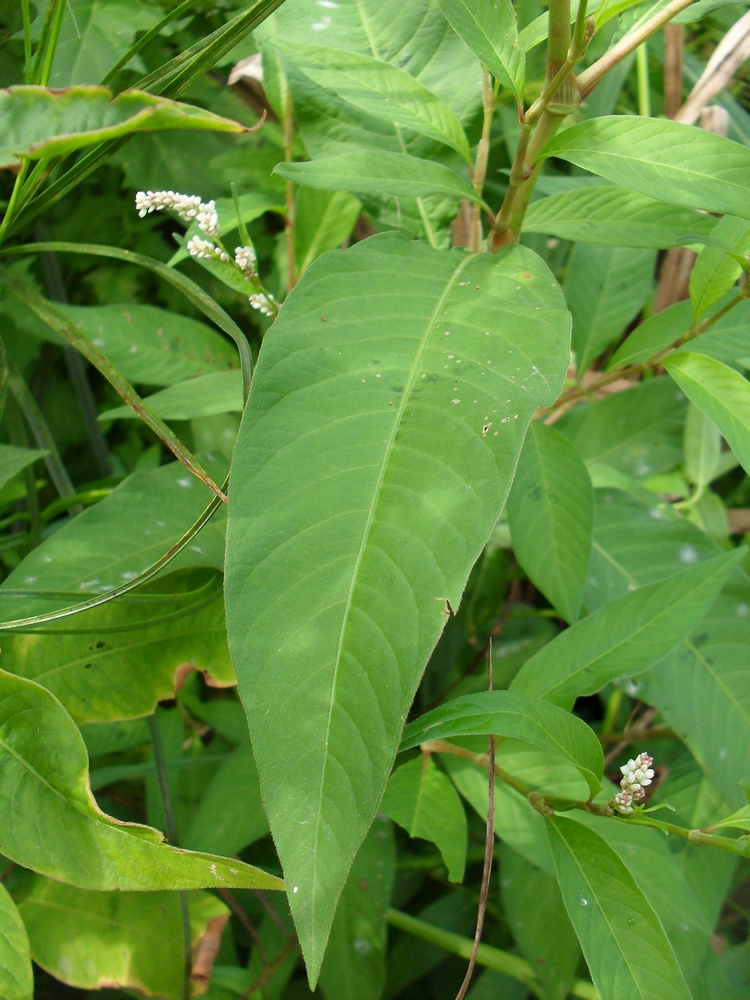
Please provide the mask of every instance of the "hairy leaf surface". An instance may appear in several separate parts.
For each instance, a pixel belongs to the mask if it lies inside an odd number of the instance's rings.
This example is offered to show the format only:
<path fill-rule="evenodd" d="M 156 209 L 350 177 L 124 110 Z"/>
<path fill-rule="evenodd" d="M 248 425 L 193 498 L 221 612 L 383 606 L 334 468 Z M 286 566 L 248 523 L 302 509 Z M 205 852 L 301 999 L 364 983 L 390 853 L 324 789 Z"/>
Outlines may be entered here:
<path fill-rule="evenodd" d="M 554 278 L 534 254 L 517 246 L 497 256 L 444 253 L 385 234 L 323 257 L 309 269 L 265 338 L 234 458 L 226 584 L 230 642 L 251 729 L 267 814 L 292 891 L 290 901 L 311 976 L 315 980 L 336 903 L 353 856 L 377 809 L 415 687 L 443 626 L 447 600 L 456 607 L 470 569 L 490 533 L 507 493 L 526 427 L 535 408 L 557 397 L 567 363 L 568 317 Z"/>

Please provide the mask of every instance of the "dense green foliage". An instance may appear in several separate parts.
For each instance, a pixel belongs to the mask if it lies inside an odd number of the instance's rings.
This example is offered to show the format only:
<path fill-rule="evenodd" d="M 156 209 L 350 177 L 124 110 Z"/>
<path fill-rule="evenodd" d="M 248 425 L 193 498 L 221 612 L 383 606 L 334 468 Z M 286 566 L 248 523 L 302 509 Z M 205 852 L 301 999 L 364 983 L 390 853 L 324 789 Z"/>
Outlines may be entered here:
<path fill-rule="evenodd" d="M 588 0 L 219 0 L 8 0 L 0 5 L 0 685 L 0 1000 L 145 996 L 218 1000 L 566 1000 L 741 1000 L 750 994 L 750 558 L 741 536 L 750 530 L 750 123 L 743 80 L 710 82 L 722 66 L 739 69 L 747 32 L 742 7 L 717 0 Z M 685 111 L 708 91 L 714 117 Z"/>

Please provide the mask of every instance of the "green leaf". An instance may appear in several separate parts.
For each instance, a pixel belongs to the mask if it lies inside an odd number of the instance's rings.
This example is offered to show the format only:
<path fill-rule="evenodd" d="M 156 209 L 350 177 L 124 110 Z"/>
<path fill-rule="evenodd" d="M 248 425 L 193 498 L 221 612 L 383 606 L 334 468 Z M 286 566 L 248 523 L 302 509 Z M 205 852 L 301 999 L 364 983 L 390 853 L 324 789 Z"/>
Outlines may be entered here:
<path fill-rule="evenodd" d="M 733 369 L 711 358 L 691 353 L 680 353 L 665 360 L 665 368 L 689 398 L 719 429 L 744 469 L 750 472 L 750 385 L 747 380 Z"/>
<path fill-rule="evenodd" d="M 339 99 L 383 120 L 417 132 L 435 141 L 446 144 L 458 152 L 468 164 L 472 163 L 468 142 L 463 129 L 450 108 L 434 94 L 405 71 L 390 63 L 365 55 L 321 46 L 296 43 L 290 47 L 280 40 L 275 43 L 288 58 L 310 79 L 319 86 L 336 94 Z"/>
<path fill-rule="evenodd" d="M 214 330 L 197 320 L 148 305 L 139 304 L 94 306 L 79 306 L 56 303 L 56 308 L 102 351 L 129 381 L 145 385 L 167 386 L 198 376 L 225 371 L 237 366 L 237 353 L 233 346 Z"/>
<path fill-rule="evenodd" d="M 49 85 L 58 88 L 76 84 L 97 84 L 128 50 L 138 32 L 147 31 L 159 22 L 161 15 L 160 7 L 137 0 L 68 0 L 63 18 Z"/>
<path fill-rule="evenodd" d="M 290 901 L 312 981 L 316 978 L 335 905 L 351 859 L 378 807 L 415 688 L 443 626 L 446 599 L 456 608 L 470 571 L 495 524 L 508 491 L 525 430 L 535 408 L 556 399 L 568 362 L 568 317 L 558 286 L 539 257 L 519 246 L 495 255 L 472 256 L 461 250 L 444 253 L 389 233 L 325 255 L 311 266 L 264 339 L 234 458 L 226 585 L 230 645 L 250 726 L 270 825 L 291 887 Z M 290 745 L 290 725 L 299 735 Z"/>
<path fill-rule="evenodd" d="M 202 798 L 196 815 L 182 842 L 187 849 L 221 854 L 227 856 L 235 855 L 268 833 L 269 825 L 262 806 L 258 776 L 251 748 L 243 745 L 234 751 L 219 767 Z"/>
<path fill-rule="evenodd" d="M 188 420 L 228 412 L 242 412 L 243 407 L 242 388 L 242 375 L 240 371 L 226 371 L 198 376 L 172 385 L 146 398 L 148 404 L 159 417 L 166 420 Z M 129 406 L 122 406 L 99 414 L 99 420 L 138 419 L 138 414 Z"/>
<path fill-rule="evenodd" d="M 573 347 L 576 354 L 578 375 L 582 375 L 605 349 L 618 338 L 624 329 L 640 311 L 652 287 L 656 252 L 649 250 L 578 244 L 573 250 L 568 262 L 564 285 L 569 308 L 573 317 Z"/>
<path fill-rule="evenodd" d="M 538 232 L 573 241 L 620 247 L 664 249 L 676 246 L 679 238 L 687 233 L 709 234 L 716 224 L 712 217 L 652 199 L 618 187 L 598 186 L 568 191 L 535 201 L 530 205 L 523 223 L 523 233 Z"/>
<path fill-rule="evenodd" d="M 387 938 L 386 914 L 390 905 L 396 870 L 395 844 L 391 822 L 378 816 L 356 856 L 339 901 L 320 975 L 320 990 L 326 1000 L 381 1000 L 386 978 L 386 960 Z"/>
<path fill-rule="evenodd" d="M 574 765 L 589 785 L 592 797 L 600 791 L 603 766 L 601 746 L 595 734 L 586 723 L 555 705 L 509 691 L 494 691 L 466 695 L 448 702 L 415 720 L 405 729 L 401 749 L 405 750 L 429 740 L 437 740 L 459 736 L 486 734 L 517 738 L 540 748 Z"/>
<path fill-rule="evenodd" d="M 712 825 L 713 829 L 729 828 L 741 830 L 745 832 L 750 832 L 750 805 L 746 805 L 728 817 Z"/>
<path fill-rule="evenodd" d="M 133 718 L 152 713 L 158 701 L 171 698 L 187 670 L 200 670 L 215 687 L 232 686 L 235 681 L 227 646 L 219 573 L 210 573 L 207 580 L 183 580 L 184 574 L 177 572 L 121 598 L 75 616 L 75 620 L 48 625 L 43 632 L 13 633 L 4 636 L 0 650 L 0 666 L 10 672 L 35 681 L 50 690 L 79 724 Z"/>
<path fill-rule="evenodd" d="M 577 934 L 595 986 L 602 1000 L 691 1000 L 691 995 L 659 918 L 628 870 L 612 849 L 597 834 L 578 823 L 557 816 L 550 819 L 548 828 L 551 845 L 565 907 Z"/>
<path fill-rule="evenodd" d="M 533 866 L 509 846 L 503 845 L 501 849 L 501 884 L 503 908 L 513 934 L 523 954 L 535 969 L 550 1000 L 564 1000 L 573 984 L 580 959 L 580 949 L 577 938 L 566 912 L 556 879 L 546 872 Z"/>
<path fill-rule="evenodd" d="M 703 489 L 714 479 L 719 466 L 721 447 L 721 438 L 717 427 L 695 405 L 689 404 L 685 426 L 685 471 L 689 481 L 699 489 Z"/>
<path fill-rule="evenodd" d="M 383 812 L 407 831 L 410 837 L 431 841 L 439 848 L 448 869 L 448 879 L 453 882 L 463 882 L 467 845 L 467 825 L 463 806 L 451 782 L 437 767 L 430 754 L 423 754 L 398 767 L 390 777 L 381 806 Z"/>
<path fill-rule="evenodd" d="M 673 468 L 682 460 L 683 429 L 686 404 L 684 396 L 668 378 L 654 378 L 594 403 L 579 407 L 560 421 L 558 426 L 586 462 L 595 461 L 612 467 L 637 479 L 643 479 Z"/>
<path fill-rule="evenodd" d="M 33 975 L 28 934 L 14 901 L 0 882 L 0 995 L 6 1000 L 32 1000 L 34 991 Z"/>
<path fill-rule="evenodd" d="M 516 15 L 510 0 L 437 0 L 440 10 L 459 36 L 489 70 L 498 82 L 514 94 L 517 104 L 521 107 L 525 72 L 524 51 L 519 47 Z"/>
<path fill-rule="evenodd" d="M 606 370 L 610 371 L 617 367 L 646 363 L 657 353 L 669 347 L 686 334 L 692 323 L 692 309 L 689 302 L 682 301 L 673 304 L 657 313 L 650 315 L 632 331 L 613 355 Z"/>
<path fill-rule="evenodd" d="M 123 988 L 174 1000 L 182 1000 L 185 964 L 179 896 L 173 892 L 118 892 L 109 894 L 89 891 L 34 876 L 18 907 L 28 931 L 33 961 L 58 980 L 81 989 Z M 224 923 L 230 914 L 228 908 L 219 898 L 198 890 L 189 894 L 191 942 L 195 953 L 208 929 L 209 921 Z"/>
<path fill-rule="evenodd" d="M 313 261 L 326 252 L 340 246 L 351 234 L 362 207 L 358 200 L 346 192 L 320 192 L 313 188 L 301 187 L 296 191 L 295 218 L 295 254 L 298 276 L 302 276 Z"/>
<path fill-rule="evenodd" d="M 60 156 L 90 145 L 136 132 L 166 129 L 207 129 L 216 131 L 247 132 L 244 126 L 200 108 L 134 90 L 130 90 L 115 97 L 105 87 L 77 86 L 56 92 L 40 86 L 17 86 L 0 91 L 0 116 L 4 123 L 0 139 L 0 167 L 18 165 L 20 157 L 38 159 Z"/>
<path fill-rule="evenodd" d="M 113 819 L 100 810 L 89 788 L 88 761 L 84 743 L 74 722 L 54 696 L 34 682 L 0 671 L 0 840 L 5 855 L 18 864 L 55 879 L 86 889 L 136 891 L 224 887 L 282 889 L 282 881 L 242 862 L 211 855 L 178 850 L 163 844 L 162 834 L 152 828 Z"/>
<path fill-rule="evenodd" d="M 689 289 L 695 317 L 699 317 L 735 285 L 737 279 L 743 272 L 743 266 L 732 254 L 737 255 L 743 259 L 750 250 L 750 224 L 744 219 L 726 215 L 716 225 L 710 235 L 720 243 L 725 245 L 731 253 L 717 245 L 707 244 L 698 256 L 691 271 Z"/>
<path fill-rule="evenodd" d="M 570 709 L 577 696 L 594 693 L 616 678 L 637 675 L 656 663 L 684 641 L 712 604 L 731 573 L 746 551 L 740 548 L 668 577 L 665 581 L 645 586 L 610 602 L 561 634 L 524 664 L 511 686 L 512 690 L 548 700 Z"/>
<path fill-rule="evenodd" d="M 557 430 L 547 427 L 540 421 L 533 421 L 522 450 L 514 483 L 508 498 L 507 511 L 514 552 L 520 564 L 534 584 L 568 622 L 576 621 L 579 614 L 590 554 L 593 522 L 593 493 L 587 468 L 569 441 Z"/>
<path fill-rule="evenodd" d="M 538 160 L 553 157 L 569 161 L 612 182 L 663 202 L 746 218 L 750 218 L 750 150 L 741 144 L 702 129 L 668 120 L 630 116 L 610 116 L 584 121 L 564 131 L 549 142 L 540 153 Z"/>
<path fill-rule="evenodd" d="M 306 162 L 280 163 L 273 169 L 275 173 L 299 185 L 328 190 L 348 191 L 357 194 L 380 194 L 411 198 L 437 194 L 459 199 L 464 198 L 484 206 L 486 202 L 474 192 L 473 188 L 449 168 L 440 163 L 420 159 L 403 153 L 381 152 L 375 157 L 369 152 L 361 151 L 320 158 Z"/>
<path fill-rule="evenodd" d="M 45 456 L 48 452 L 41 450 L 28 449 L 0 443 L 0 489 L 24 469 Z"/>
<path fill-rule="evenodd" d="M 151 471 L 132 474 L 107 497 L 58 529 L 29 554 L 0 586 L 0 622 L 44 613 L 73 605 L 93 595 L 106 593 L 134 578 L 160 558 L 200 516 L 211 496 L 209 489 L 187 473 L 179 463 L 173 462 Z M 224 523 L 220 516 L 213 519 L 170 567 L 175 569 L 193 565 L 205 565 L 222 569 L 224 556 Z M 201 459 L 221 480 L 226 466 L 225 460 L 207 455 Z"/>

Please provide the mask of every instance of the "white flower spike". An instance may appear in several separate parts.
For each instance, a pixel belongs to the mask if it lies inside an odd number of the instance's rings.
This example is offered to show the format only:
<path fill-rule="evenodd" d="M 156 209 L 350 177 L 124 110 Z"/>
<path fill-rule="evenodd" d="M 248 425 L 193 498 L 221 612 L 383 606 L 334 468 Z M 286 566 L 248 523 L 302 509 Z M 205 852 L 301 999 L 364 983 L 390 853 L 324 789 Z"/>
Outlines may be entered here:
<path fill-rule="evenodd" d="M 645 788 L 652 783 L 655 773 L 651 766 L 654 759 L 645 751 L 629 761 L 620 768 L 622 775 L 620 783 L 621 791 L 614 798 L 615 807 L 623 814 L 633 813 L 633 803 L 643 801 L 645 797 Z"/>
<path fill-rule="evenodd" d="M 253 247 L 249 246 L 236 247 L 235 254 L 235 262 L 238 268 L 244 272 L 246 281 L 256 276 L 256 265 L 257 257 Z"/>
<path fill-rule="evenodd" d="M 219 222 L 214 200 L 204 204 L 198 195 L 186 195 L 170 191 L 139 191 L 136 195 L 136 208 L 141 218 L 152 212 L 166 209 L 176 212 L 183 219 L 189 222 L 197 219 L 200 230 L 211 238 L 216 238 L 219 234 Z"/>
<path fill-rule="evenodd" d="M 275 312 L 273 307 L 274 299 L 270 293 L 264 293 L 260 292 L 249 296 L 249 301 L 252 307 L 260 311 L 263 315 L 274 316 Z"/>
<path fill-rule="evenodd" d="M 186 250 L 191 256 L 199 258 L 209 258 L 221 261 L 227 263 L 231 263 L 231 259 L 226 252 L 218 248 L 211 242 L 196 235 L 190 239 L 186 245 Z"/>

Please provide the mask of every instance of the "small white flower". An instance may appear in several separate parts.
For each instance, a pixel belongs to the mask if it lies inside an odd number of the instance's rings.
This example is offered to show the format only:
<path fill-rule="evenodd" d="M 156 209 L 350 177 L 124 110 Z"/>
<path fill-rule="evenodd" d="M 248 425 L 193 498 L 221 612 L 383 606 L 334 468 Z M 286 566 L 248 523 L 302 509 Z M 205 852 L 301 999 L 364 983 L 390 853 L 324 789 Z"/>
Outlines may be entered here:
<path fill-rule="evenodd" d="M 218 248 L 211 242 L 196 235 L 190 239 L 186 245 L 186 250 L 191 256 L 199 258 L 208 258 L 218 260 L 224 262 L 231 263 L 231 259 L 226 252 Z"/>
<path fill-rule="evenodd" d="M 198 195 L 186 195 L 170 191 L 140 191 L 135 195 L 136 208 L 141 218 L 149 213 L 166 209 L 177 212 L 182 219 L 189 222 L 197 219 L 200 229 L 211 238 L 216 238 L 219 234 L 219 223 L 214 201 L 203 203 Z"/>
<path fill-rule="evenodd" d="M 274 300 L 273 296 L 269 293 L 258 292 L 249 296 L 249 301 L 252 307 L 260 311 L 263 315 L 272 316 L 276 313 L 272 304 Z"/>
<path fill-rule="evenodd" d="M 256 270 L 255 266 L 257 257 L 253 247 L 249 246 L 236 247 L 235 254 L 235 262 L 238 268 L 244 272 L 246 280 L 249 280 L 256 275 Z"/>
<path fill-rule="evenodd" d="M 633 800 L 633 796 L 627 791 L 622 791 L 615 796 L 613 801 L 619 812 L 623 814 L 629 814 L 633 812 L 633 808 L 632 804 Z"/>
<path fill-rule="evenodd" d="M 645 797 L 645 787 L 651 784 L 655 772 L 651 767 L 653 760 L 649 754 L 644 752 L 640 754 L 634 759 L 630 760 L 620 768 L 622 776 L 620 783 L 622 792 L 615 796 L 614 802 L 620 811 L 632 811 L 632 801 L 642 801 Z M 631 807 L 626 810 L 622 809 L 623 804 Z"/>

